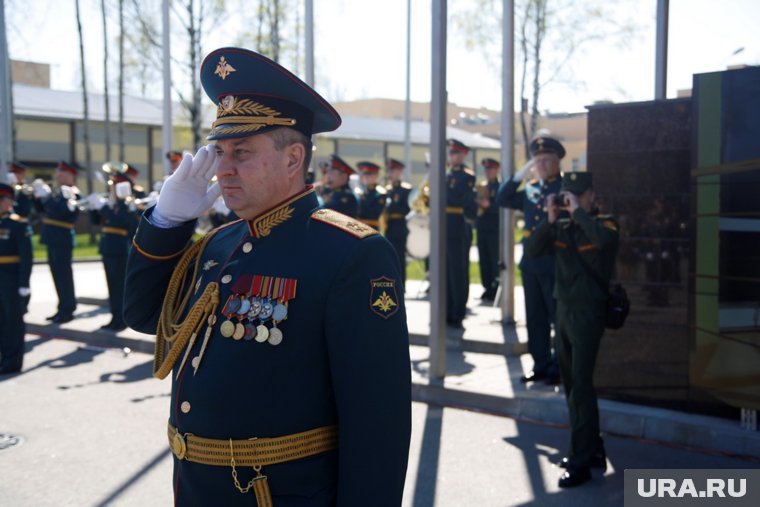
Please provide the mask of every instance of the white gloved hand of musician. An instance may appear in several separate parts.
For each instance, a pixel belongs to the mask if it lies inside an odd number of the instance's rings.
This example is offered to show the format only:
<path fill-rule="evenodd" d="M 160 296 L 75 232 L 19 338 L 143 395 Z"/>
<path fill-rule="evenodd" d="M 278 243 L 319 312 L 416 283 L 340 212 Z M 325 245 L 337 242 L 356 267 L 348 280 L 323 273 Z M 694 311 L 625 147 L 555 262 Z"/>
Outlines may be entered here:
<path fill-rule="evenodd" d="M 60 188 L 61 194 L 63 198 L 68 200 L 72 199 L 76 199 L 76 193 L 72 187 L 67 185 L 61 185 Z"/>
<path fill-rule="evenodd" d="M 35 179 L 32 184 L 34 197 L 39 198 L 43 198 L 47 197 L 51 194 L 51 190 L 49 186 L 43 180 L 39 179 Z"/>
<path fill-rule="evenodd" d="M 7 183 L 11 186 L 17 185 L 18 181 L 15 173 L 11 172 L 10 171 L 7 175 Z"/>
<path fill-rule="evenodd" d="M 106 201 L 102 196 L 96 193 L 91 193 L 87 198 L 88 205 L 90 210 L 96 211 L 101 209 L 105 205 Z"/>
<path fill-rule="evenodd" d="M 31 293 L 30 288 L 26 287 L 19 287 L 18 290 L 18 295 L 22 297 L 26 297 L 30 296 Z"/>
<path fill-rule="evenodd" d="M 197 218 L 210 208 L 221 193 L 221 189 L 217 182 L 209 187 L 209 183 L 216 171 L 217 159 L 214 145 L 210 144 L 198 150 L 194 157 L 186 154 L 176 171 L 165 181 L 161 189 L 155 209 L 151 217 L 153 223 L 161 227 L 171 227 Z"/>

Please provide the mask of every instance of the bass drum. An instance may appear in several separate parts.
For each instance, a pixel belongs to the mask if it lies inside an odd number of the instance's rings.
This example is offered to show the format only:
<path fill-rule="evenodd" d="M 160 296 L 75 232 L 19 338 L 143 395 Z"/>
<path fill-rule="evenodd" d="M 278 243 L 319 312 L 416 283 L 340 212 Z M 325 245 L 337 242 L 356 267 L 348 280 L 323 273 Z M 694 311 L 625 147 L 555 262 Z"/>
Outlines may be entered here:
<path fill-rule="evenodd" d="M 415 212 L 411 212 L 407 217 L 407 225 L 409 232 L 407 239 L 407 252 L 410 257 L 417 259 L 426 259 L 430 254 L 430 228 L 429 215 Z"/>

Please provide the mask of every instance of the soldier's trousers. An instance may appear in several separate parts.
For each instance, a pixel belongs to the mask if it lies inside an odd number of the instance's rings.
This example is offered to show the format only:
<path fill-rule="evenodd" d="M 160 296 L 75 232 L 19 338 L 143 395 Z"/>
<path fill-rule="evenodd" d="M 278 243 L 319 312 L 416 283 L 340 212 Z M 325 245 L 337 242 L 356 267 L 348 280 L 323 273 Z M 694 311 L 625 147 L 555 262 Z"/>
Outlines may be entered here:
<path fill-rule="evenodd" d="M 556 343 L 560 369 L 569 413 L 571 432 L 571 441 L 567 456 L 569 461 L 568 466 L 574 468 L 588 468 L 591 459 L 597 451 L 601 451 L 602 442 L 599 433 L 599 419 L 597 399 L 593 381 L 594 369 L 601 338 L 604 331 L 605 311 L 603 302 L 588 302 L 581 304 L 569 305 L 562 301 L 557 302 L 557 312 Z"/>
<path fill-rule="evenodd" d="M 388 235 L 386 237 L 393 247 L 398 259 L 403 282 L 405 285 L 406 277 L 406 247 L 407 235 L 394 235 L 392 236 Z"/>
<path fill-rule="evenodd" d="M 2 272 L 0 276 L 0 368 L 9 371 L 20 370 L 23 363 L 25 327 L 23 316 L 22 298 L 18 294 L 18 275 L 14 273 L 8 273 Z"/>
<path fill-rule="evenodd" d="M 448 323 L 459 323 L 465 318 L 466 310 L 467 292 L 465 270 L 468 265 L 468 258 L 469 246 L 466 242 L 466 235 L 462 234 L 458 235 L 452 234 L 450 230 L 447 239 L 447 260 L 446 264 L 447 284 L 446 291 L 447 297 L 446 318 Z"/>
<path fill-rule="evenodd" d="M 553 295 L 553 291 L 555 280 L 554 274 L 537 273 L 521 271 L 525 301 L 528 338 L 528 350 L 534 361 L 533 371 L 538 374 L 556 374 L 556 360 L 552 353 L 551 336 L 551 325 L 554 321 L 556 304 Z"/>
<path fill-rule="evenodd" d="M 499 234 L 498 230 L 486 230 L 478 229 L 477 241 L 481 282 L 486 292 L 494 295 L 498 285 L 498 274 Z"/>
<path fill-rule="evenodd" d="M 109 294 L 109 302 L 112 315 L 112 321 L 114 325 L 124 325 L 123 313 L 124 290 L 127 260 L 127 256 L 125 251 L 125 255 L 103 255 L 103 262 Z"/>
<path fill-rule="evenodd" d="M 72 249 L 58 246 L 51 247 L 49 244 L 47 250 L 49 264 L 59 300 L 58 311 L 61 315 L 72 315 L 76 308 L 76 299 L 75 295 L 72 265 Z"/>

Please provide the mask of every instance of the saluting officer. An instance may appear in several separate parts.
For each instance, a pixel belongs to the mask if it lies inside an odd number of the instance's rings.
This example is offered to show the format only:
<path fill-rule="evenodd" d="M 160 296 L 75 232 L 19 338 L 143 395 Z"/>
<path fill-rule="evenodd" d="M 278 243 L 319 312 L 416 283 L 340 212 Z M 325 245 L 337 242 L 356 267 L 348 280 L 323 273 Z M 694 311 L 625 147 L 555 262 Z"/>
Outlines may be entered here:
<path fill-rule="evenodd" d="M 93 223 L 102 225 L 99 246 L 107 282 L 110 308 L 112 316 L 110 322 L 100 328 L 116 332 L 127 328 L 123 318 L 124 284 L 128 250 L 137 227 L 138 219 L 137 213 L 130 208 L 127 198 L 135 198 L 132 194 L 132 182 L 126 170 L 122 172 L 113 172 L 110 177 L 109 184 L 111 195 L 108 201 L 95 194 L 91 194 L 88 198 L 90 205 L 90 217 Z"/>
<path fill-rule="evenodd" d="M 330 167 L 326 176 L 326 181 L 327 185 L 330 189 L 329 195 L 325 198 L 324 207 L 338 211 L 355 219 L 358 213 L 358 201 L 356 195 L 349 185 L 349 179 L 352 174 L 355 174 L 355 170 L 341 158 L 337 154 L 330 155 Z"/>
<path fill-rule="evenodd" d="M 469 289 L 468 285 L 469 275 L 469 250 L 472 232 L 468 233 L 465 215 L 473 215 L 477 208 L 475 198 L 475 176 L 472 170 L 463 163 L 470 149 L 457 139 L 448 139 L 446 202 L 447 230 L 447 302 L 446 319 L 449 326 L 459 329 L 463 327 L 462 322 L 466 313 L 466 305 Z"/>
<path fill-rule="evenodd" d="M 523 211 L 524 220 L 523 241 L 523 255 L 519 265 L 521 272 L 525 301 L 528 338 L 528 349 L 534 362 L 532 372 L 521 377 L 522 383 L 543 380 L 551 385 L 559 382 L 559 374 L 555 355 L 552 351 L 551 336 L 551 326 L 554 321 L 556 304 L 552 295 L 555 279 L 555 264 L 553 255 L 531 256 L 525 252 L 525 243 L 540 222 L 546 218 L 546 201 L 548 195 L 558 193 L 562 180 L 560 172 L 560 160 L 565 156 L 565 149 L 559 141 L 546 135 L 539 135 L 530 142 L 531 161 L 509 179 L 501 184 L 497 196 L 497 201 L 500 206 Z M 523 180 L 532 167 L 537 175 L 525 183 L 524 188 L 519 188 Z"/>
<path fill-rule="evenodd" d="M 500 163 L 492 158 L 485 158 L 480 162 L 485 171 L 486 179 L 478 185 L 478 216 L 476 221 L 479 261 L 481 280 L 484 290 L 481 299 L 485 301 L 493 301 L 499 285 L 498 271 L 499 255 L 499 209 L 495 201 L 497 192 L 500 184 L 498 176 L 499 176 Z"/>
<path fill-rule="evenodd" d="M 380 218 L 386 206 L 386 191 L 384 187 L 377 185 L 379 174 L 380 166 L 369 161 L 362 161 L 357 163 L 357 167 L 360 173 L 360 179 L 361 187 L 357 189 L 358 199 L 358 209 L 357 218 L 361 221 L 377 230 L 380 230 Z"/>
<path fill-rule="evenodd" d="M 406 217 L 411 212 L 409 197 L 412 190 L 412 185 L 402 180 L 405 164 L 391 157 L 387 162 L 386 166 L 389 183 L 386 188 L 387 204 L 385 209 L 386 227 L 384 234 L 393 246 L 397 254 L 402 271 L 402 277 L 405 283 L 406 277 L 406 245 L 409 232 Z"/>
<path fill-rule="evenodd" d="M 218 109 L 209 137 L 215 143 L 186 158 L 165 184 L 156 206 L 144 212 L 129 257 L 125 314 L 128 325 L 143 332 L 156 333 L 156 377 L 171 376 L 173 382 L 168 433 L 174 457 L 175 505 L 388 507 L 401 505 L 411 426 L 411 391 L 408 338 L 400 269 L 391 245 L 372 228 L 335 210 L 320 208 L 315 190 L 304 183 L 312 151 L 311 134 L 335 130 L 342 122 L 333 107 L 292 73 L 262 55 L 239 48 L 224 48 L 211 52 L 201 65 L 201 83 Z M 242 218 L 213 231 L 189 246 L 196 220 L 222 192 L 226 205 Z M 214 173 L 219 183 L 207 186 Z"/>
<path fill-rule="evenodd" d="M 19 221 L 17 216 L 11 213 L 14 202 L 14 188 L 4 183 L 0 183 L 0 374 L 18 373 L 23 367 L 25 326 L 23 316 L 26 312 L 27 305 L 30 294 L 30 278 L 32 266 L 32 249 L 30 228 L 26 223 Z"/>
<path fill-rule="evenodd" d="M 18 216 L 17 220 L 23 222 L 28 222 L 33 206 L 32 191 L 32 187 L 26 183 L 26 179 L 28 167 L 18 162 L 10 162 L 8 165 L 9 171 L 9 175 L 11 182 L 11 186 L 15 188 L 15 202 L 13 212 Z"/>
<path fill-rule="evenodd" d="M 557 266 L 554 292 L 557 302 L 556 340 L 559 362 L 569 413 L 571 436 L 568 455 L 558 464 L 566 469 L 559 479 L 559 486 L 564 488 L 576 486 L 590 479 L 590 467 L 606 468 L 606 454 L 599 432 L 599 420 L 597 399 L 593 383 L 593 375 L 598 349 L 605 327 L 608 290 L 603 290 L 596 278 L 608 285 L 613 271 L 619 240 L 618 225 L 610 215 L 599 215 L 595 208 L 591 173 L 572 172 L 563 179 L 560 195 L 563 204 L 557 207 L 551 195 L 547 201 L 547 219 L 541 222 L 528 242 L 529 255 L 543 255 L 554 252 Z M 571 218 L 558 218 L 560 210 L 566 210 Z"/>
<path fill-rule="evenodd" d="M 78 189 L 74 186 L 78 170 L 74 165 L 60 160 L 54 174 L 54 180 L 57 186 L 53 191 L 45 184 L 37 181 L 33 183 L 37 207 L 45 216 L 42 220 L 40 243 L 47 246 L 48 263 L 50 267 L 59 301 L 57 313 L 46 318 L 54 323 L 63 323 L 71 321 L 77 304 L 76 300 L 72 267 L 72 254 L 75 241 L 75 232 L 74 227 L 79 215 L 79 209 L 75 202 L 80 198 Z"/>

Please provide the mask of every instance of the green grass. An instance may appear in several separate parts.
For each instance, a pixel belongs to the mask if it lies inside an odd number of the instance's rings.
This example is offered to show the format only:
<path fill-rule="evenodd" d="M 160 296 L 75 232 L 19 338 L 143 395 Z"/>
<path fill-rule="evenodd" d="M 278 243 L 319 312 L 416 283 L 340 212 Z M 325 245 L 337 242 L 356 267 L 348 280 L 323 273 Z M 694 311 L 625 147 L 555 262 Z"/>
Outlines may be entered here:
<path fill-rule="evenodd" d="M 410 259 L 407 265 L 407 279 L 412 280 L 421 280 L 425 279 L 424 263 L 422 260 Z M 476 262 L 470 262 L 470 284 L 480 284 L 480 277 L 479 264 Z M 522 285 L 521 274 L 520 269 L 515 269 L 515 285 Z"/>
<path fill-rule="evenodd" d="M 73 252 L 73 258 L 77 259 L 99 257 L 97 241 L 97 235 L 96 238 L 95 243 L 91 244 L 89 234 L 85 233 L 76 235 L 76 243 Z M 47 260 L 47 246 L 39 243 L 40 237 L 37 233 L 32 236 L 33 250 L 33 256 L 34 260 Z"/>

